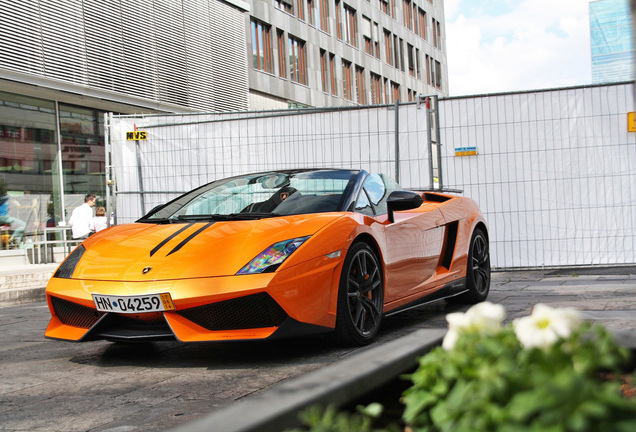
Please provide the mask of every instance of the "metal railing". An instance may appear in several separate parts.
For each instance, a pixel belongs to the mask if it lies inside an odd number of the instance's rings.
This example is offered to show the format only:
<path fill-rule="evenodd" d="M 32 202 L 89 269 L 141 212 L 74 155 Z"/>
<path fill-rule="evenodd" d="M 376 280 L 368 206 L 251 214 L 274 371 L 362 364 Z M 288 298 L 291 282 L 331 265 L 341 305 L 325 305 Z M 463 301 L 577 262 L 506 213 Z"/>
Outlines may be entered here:
<path fill-rule="evenodd" d="M 71 226 L 59 226 L 57 227 L 49 227 L 33 233 L 25 233 L 24 243 L 29 261 L 33 264 L 40 264 L 60 262 L 78 245 L 84 240 L 72 239 Z"/>

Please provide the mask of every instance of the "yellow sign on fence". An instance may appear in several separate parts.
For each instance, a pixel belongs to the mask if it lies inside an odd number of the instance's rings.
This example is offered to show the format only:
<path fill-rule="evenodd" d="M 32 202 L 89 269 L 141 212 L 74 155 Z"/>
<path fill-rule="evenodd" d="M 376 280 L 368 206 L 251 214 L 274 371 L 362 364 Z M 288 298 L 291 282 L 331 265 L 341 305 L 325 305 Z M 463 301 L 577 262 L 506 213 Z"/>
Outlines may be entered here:
<path fill-rule="evenodd" d="M 129 140 L 147 140 L 147 131 L 134 131 L 130 132 L 126 132 L 126 139 Z"/>
<path fill-rule="evenodd" d="M 636 132 L 636 112 L 628 112 L 628 116 L 627 117 L 628 121 L 627 124 L 628 128 L 628 132 Z"/>

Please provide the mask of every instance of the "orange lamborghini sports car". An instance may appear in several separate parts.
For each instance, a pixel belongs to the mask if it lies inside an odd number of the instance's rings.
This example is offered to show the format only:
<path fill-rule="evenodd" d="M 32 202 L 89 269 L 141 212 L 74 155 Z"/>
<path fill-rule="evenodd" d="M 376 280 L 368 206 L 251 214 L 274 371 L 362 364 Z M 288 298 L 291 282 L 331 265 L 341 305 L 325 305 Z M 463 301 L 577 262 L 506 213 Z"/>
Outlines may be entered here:
<path fill-rule="evenodd" d="M 486 299 L 491 284 L 488 234 L 485 222 L 474 200 L 439 193 L 405 191 L 387 176 L 354 170 L 319 169 L 315 170 L 290 170 L 243 175 L 209 183 L 154 209 L 135 223 L 115 226 L 89 237 L 67 257 L 47 284 L 46 295 L 52 317 L 45 334 L 49 338 L 76 341 L 104 340 L 123 341 L 176 340 L 186 342 L 263 339 L 330 331 L 338 343 L 362 346 L 375 338 L 383 318 L 443 297 L 457 302 L 476 303 Z"/>

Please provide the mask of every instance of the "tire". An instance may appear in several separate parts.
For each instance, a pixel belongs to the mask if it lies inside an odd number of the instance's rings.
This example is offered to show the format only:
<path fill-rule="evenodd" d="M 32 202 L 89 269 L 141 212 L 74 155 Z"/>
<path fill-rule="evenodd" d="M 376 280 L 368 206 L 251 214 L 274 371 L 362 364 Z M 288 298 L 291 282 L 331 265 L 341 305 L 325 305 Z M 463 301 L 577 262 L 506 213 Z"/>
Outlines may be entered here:
<path fill-rule="evenodd" d="M 344 261 L 340 280 L 337 309 L 336 326 L 332 336 L 339 345 L 353 346 L 362 346 L 372 342 L 380 326 L 383 313 L 383 298 L 384 292 L 382 268 L 376 255 L 369 245 L 363 242 L 353 244 Z"/>
<path fill-rule="evenodd" d="M 489 248 L 488 239 L 483 229 L 476 228 L 471 238 L 467 267 L 466 282 L 467 292 L 457 296 L 449 298 L 448 301 L 454 303 L 458 303 L 475 304 L 486 300 L 489 293 L 491 274 Z"/>

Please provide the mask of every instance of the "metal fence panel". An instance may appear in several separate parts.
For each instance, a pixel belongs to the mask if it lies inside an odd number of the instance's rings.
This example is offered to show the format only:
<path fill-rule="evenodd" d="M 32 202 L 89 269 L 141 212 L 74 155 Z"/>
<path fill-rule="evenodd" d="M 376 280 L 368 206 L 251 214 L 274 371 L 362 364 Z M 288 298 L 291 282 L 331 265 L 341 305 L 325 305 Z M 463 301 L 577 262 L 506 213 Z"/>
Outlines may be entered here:
<path fill-rule="evenodd" d="M 633 264 L 636 259 L 636 135 L 627 132 L 627 112 L 633 109 L 633 88 L 630 83 L 602 86 L 439 100 L 439 108 L 443 185 L 448 188 L 459 189 L 478 202 L 489 224 L 493 266 L 500 268 L 528 268 L 594 265 Z M 361 168 L 394 176 L 397 168 L 402 186 L 416 188 L 432 186 L 428 142 L 428 111 L 418 104 L 399 104 L 397 136 L 395 106 L 384 106 L 256 113 L 198 114 L 135 117 L 118 115 L 111 119 L 110 135 L 117 188 L 116 209 L 119 223 L 134 221 L 151 208 L 183 192 L 215 179 L 252 171 L 302 167 L 330 167 Z M 148 132 L 148 140 L 137 142 L 125 140 L 125 132 L 134 130 L 135 126 Z M 476 156 L 456 156 L 455 148 L 476 147 Z M 396 139 L 399 144 L 399 154 L 396 161 Z"/>
<path fill-rule="evenodd" d="M 440 101 L 443 166 L 446 186 L 465 190 L 463 194 L 477 200 L 491 228 L 492 265 L 500 268 L 626 264 L 636 263 L 636 136 L 627 132 L 627 112 L 633 110 L 633 88 L 631 84 L 616 85 L 467 98 L 453 98 Z M 455 156 L 455 148 L 477 146 L 477 156 Z"/>
<path fill-rule="evenodd" d="M 156 205 L 163 203 L 181 193 L 217 179 L 249 172 L 255 172 L 273 169 L 323 167 L 363 169 L 392 175 L 396 172 L 395 129 L 396 117 L 395 106 L 375 106 L 353 109 L 330 109 L 251 113 L 167 115 L 139 116 L 112 116 L 108 121 L 116 190 L 117 223 L 132 222 Z M 428 112 L 415 104 L 398 106 L 401 121 L 399 138 L 401 153 L 406 159 L 399 161 L 404 170 L 401 180 L 404 187 L 419 187 L 428 183 L 429 167 L 427 147 Z M 125 134 L 134 130 L 147 131 L 147 141 L 128 141 Z"/>

